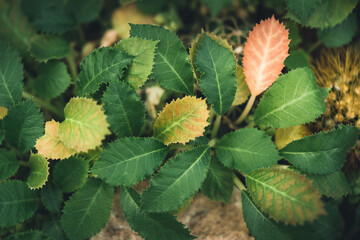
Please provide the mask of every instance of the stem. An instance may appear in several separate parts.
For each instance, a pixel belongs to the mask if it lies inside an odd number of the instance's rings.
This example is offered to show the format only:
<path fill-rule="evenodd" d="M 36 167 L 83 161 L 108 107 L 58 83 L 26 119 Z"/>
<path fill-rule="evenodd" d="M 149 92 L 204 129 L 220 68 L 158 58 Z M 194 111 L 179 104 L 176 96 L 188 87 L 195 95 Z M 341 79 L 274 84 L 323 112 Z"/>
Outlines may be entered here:
<path fill-rule="evenodd" d="M 72 78 L 73 84 L 76 84 L 76 81 L 78 76 L 77 67 L 72 54 L 71 52 L 70 54 L 66 59 L 68 63 L 70 70 Z"/>
<path fill-rule="evenodd" d="M 234 176 L 234 182 L 237 187 L 242 191 L 245 191 L 246 189 L 246 188 L 242 182 L 241 182 L 237 176 Z"/>
<path fill-rule="evenodd" d="M 22 93 L 22 97 L 26 99 L 31 99 L 38 105 L 42 108 L 43 108 L 53 113 L 58 117 L 63 119 L 64 117 L 64 115 L 62 111 L 60 111 L 48 102 L 33 96 L 29 93 L 23 91 Z"/>
<path fill-rule="evenodd" d="M 213 128 L 211 132 L 211 139 L 213 139 L 217 137 L 217 135 L 221 122 L 221 115 L 216 115 L 216 117 Z"/>
<path fill-rule="evenodd" d="M 28 167 L 29 166 L 29 162 L 23 161 L 19 161 L 19 165 L 22 166 Z"/>
<path fill-rule="evenodd" d="M 323 43 L 319 40 L 311 46 L 308 51 L 310 54 L 312 52 L 322 44 Z"/>
<path fill-rule="evenodd" d="M 239 125 L 245 120 L 249 113 L 255 101 L 256 97 L 257 96 L 251 95 L 250 99 L 248 101 L 246 106 L 244 110 L 240 116 L 235 122 L 235 125 Z"/>

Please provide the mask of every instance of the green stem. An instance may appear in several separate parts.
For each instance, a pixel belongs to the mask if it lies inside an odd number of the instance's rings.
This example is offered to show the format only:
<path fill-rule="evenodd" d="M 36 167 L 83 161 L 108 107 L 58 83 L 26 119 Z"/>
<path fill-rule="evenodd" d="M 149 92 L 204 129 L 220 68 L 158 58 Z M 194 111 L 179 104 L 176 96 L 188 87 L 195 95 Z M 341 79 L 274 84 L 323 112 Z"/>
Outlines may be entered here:
<path fill-rule="evenodd" d="M 78 76 L 77 67 L 74 59 L 72 53 L 66 58 L 66 59 L 68 63 L 70 70 L 72 78 L 73 84 L 76 84 L 76 81 Z"/>
<path fill-rule="evenodd" d="M 211 139 L 213 139 L 217 137 L 218 132 L 221 122 L 221 120 L 222 116 L 220 115 L 216 115 L 216 118 L 214 123 L 213 128 L 211 132 Z"/>
<path fill-rule="evenodd" d="M 42 108 L 43 108 L 53 113 L 59 118 L 63 119 L 64 117 L 64 115 L 62 111 L 60 111 L 48 102 L 33 96 L 29 93 L 23 91 L 22 93 L 22 97 L 25 99 L 31 99 L 38 105 Z"/>
<path fill-rule="evenodd" d="M 308 53 L 311 53 L 312 52 L 319 47 L 322 43 L 319 39 L 316 43 L 312 44 L 313 45 L 309 48 Z"/>
<path fill-rule="evenodd" d="M 245 120 L 249 113 L 255 101 L 256 97 L 257 96 L 251 95 L 250 99 L 248 101 L 246 106 L 244 110 L 240 116 L 235 122 L 235 125 L 239 125 Z"/>
<path fill-rule="evenodd" d="M 246 189 L 246 188 L 242 182 L 240 181 L 238 177 L 234 175 L 234 182 L 237 187 L 242 191 L 245 191 Z"/>
<path fill-rule="evenodd" d="M 19 161 L 19 165 L 22 166 L 29 167 L 29 162 L 23 161 Z"/>

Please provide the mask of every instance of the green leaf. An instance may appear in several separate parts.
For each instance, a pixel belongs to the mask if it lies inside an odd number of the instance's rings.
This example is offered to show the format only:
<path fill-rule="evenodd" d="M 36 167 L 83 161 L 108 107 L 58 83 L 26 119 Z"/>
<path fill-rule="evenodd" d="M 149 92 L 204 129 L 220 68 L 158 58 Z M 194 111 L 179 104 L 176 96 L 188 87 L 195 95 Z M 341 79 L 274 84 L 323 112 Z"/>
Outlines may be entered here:
<path fill-rule="evenodd" d="M 67 67 L 63 62 L 57 61 L 51 61 L 47 63 L 43 63 L 39 65 L 38 74 L 39 74 L 34 83 L 34 87 L 38 95 L 43 98 L 54 98 L 62 94 L 69 86 L 71 82 L 71 78 L 67 71 Z"/>
<path fill-rule="evenodd" d="M 326 47 L 340 47 L 349 43 L 350 43 L 353 38 L 356 34 L 358 26 L 356 14 L 352 12 L 345 20 L 338 24 L 333 27 L 324 29 L 319 29 L 317 32 L 318 38 L 323 42 Z"/>
<path fill-rule="evenodd" d="M 301 49 L 296 49 L 298 50 L 291 51 L 290 55 L 285 59 L 284 63 L 285 65 L 289 70 L 297 68 L 305 67 L 309 67 L 310 65 L 310 58 L 308 54 L 303 50 Z"/>
<path fill-rule="evenodd" d="M 6 141 L 19 150 L 24 153 L 30 150 L 36 144 L 36 139 L 44 135 L 44 119 L 40 110 L 31 99 L 18 104 L 14 106 L 9 110 L 7 115 L 3 121 L 3 127 L 6 132 Z"/>
<path fill-rule="evenodd" d="M 314 174 L 308 174 L 306 177 L 310 180 L 311 180 L 313 185 L 315 189 L 318 189 L 321 194 L 330 197 L 337 199 L 339 199 L 344 196 L 345 196 L 350 193 L 350 186 L 346 177 L 344 173 L 340 171 L 339 171 L 324 175 Z"/>
<path fill-rule="evenodd" d="M 18 52 L 12 48 L 9 44 L 1 40 L 0 41 L 0 56 L 1 54 L 0 63 L 0 106 L 4 107 L 9 108 L 14 105 L 21 101 L 23 82 L 22 84 L 23 76 L 23 64 L 21 63 L 21 59 Z"/>
<path fill-rule="evenodd" d="M 145 122 L 145 115 L 146 109 L 140 98 L 132 88 L 128 84 L 121 82 L 113 81 L 109 86 L 105 92 L 102 99 L 104 106 L 105 113 L 107 116 L 107 121 L 109 122 L 111 130 L 119 137 L 138 136 L 140 133 Z"/>
<path fill-rule="evenodd" d="M 297 225 L 298 224 L 303 225 L 305 221 L 312 221 L 322 214 L 326 214 L 321 200 L 321 196 L 312 186 L 310 181 L 305 178 L 305 176 L 288 169 L 278 168 L 268 168 L 266 169 L 259 169 L 251 171 L 250 173 L 246 175 L 246 183 L 250 195 L 256 204 L 261 210 L 270 215 L 268 216 L 276 221 L 281 221 L 287 224 Z"/>
<path fill-rule="evenodd" d="M 234 175 L 232 170 L 222 165 L 214 154 L 211 158 L 211 162 L 207 176 L 200 190 L 209 198 L 214 201 L 218 201 L 228 203 L 232 195 L 234 185 L 233 180 Z"/>
<path fill-rule="evenodd" d="M 38 207 L 37 199 L 35 192 L 29 189 L 26 183 L 16 180 L 0 182 L 0 227 L 6 227 L 13 226 L 30 218 L 34 214 Z"/>
<path fill-rule="evenodd" d="M 56 240 L 67 240 L 65 233 L 61 224 L 60 217 L 60 215 L 50 215 L 45 221 L 43 225 L 43 229 L 47 235 L 51 237 Z"/>
<path fill-rule="evenodd" d="M 81 187 L 85 182 L 87 180 L 89 167 L 88 162 L 81 158 L 77 157 L 70 157 L 70 158 L 57 162 L 54 168 L 53 172 L 53 176 L 54 182 L 60 187 L 63 192 L 72 192 Z"/>
<path fill-rule="evenodd" d="M 123 77 L 124 69 L 133 61 L 133 57 L 128 55 L 118 48 L 103 47 L 95 50 L 84 58 L 80 65 L 81 71 L 77 80 L 77 83 L 80 90 L 80 96 L 88 95 L 97 91 L 102 83 L 106 83 L 115 80 L 119 80 Z"/>
<path fill-rule="evenodd" d="M 156 46 L 159 41 L 155 41 L 133 37 L 131 38 L 123 39 L 117 44 L 116 44 L 115 48 L 120 48 L 126 53 L 134 57 L 134 59 L 126 74 L 125 79 L 132 87 L 136 90 L 142 86 L 147 80 L 153 69 L 154 61 Z"/>
<path fill-rule="evenodd" d="M 292 142 L 282 149 L 281 148 L 280 154 L 295 166 L 308 173 L 323 174 L 332 173 L 341 169 L 345 162 L 346 157 L 346 153 L 356 142 L 358 138 L 358 132 L 357 128 L 351 125 L 345 125 L 328 132 L 321 132 Z"/>
<path fill-rule="evenodd" d="M 218 13 L 221 10 L 225 7 L 231 4 L 234 0 L 203 0 L 203 2 L 207 5 L 211 12 L 212 17 L 215 17 Z"/>
<path fill-rule="evenodd" d="M 217 39 L 213 38 L 206 33 L 201 38 L 195 53 L 195 58 L 194 63 L 197 71 L 202 72 L 199 80 L 200 86 L 208 100 L 213 106 L 216 112 L 221 115 L 225 114 L 231 106 L 234 100 L 236 91 L 237 81 L 235 74 L 236 61 L 233 52 L 221 43 L 221 39 Z"/>
<path fill-rule="evenodd" d="M 0 181 L 8 178 L 13 176 L 17 171 L 19 167 L 19 163 L 14 153 L 10 151 L 8 151 L 4 149 L 0 149 Z"/>
<path fill-rule="evenodd" d="M 27 2 L 31 2 L 33 1 L 10 0 L 0 0 L 0 38 L 1 38 L 11 43 L 17 49 L 23 54 L 26 54 L 28 49 L 30 45 L 30 38 L 35 34 L 35 30 L 28 22 L 26 17 L 21 10 L 20 3 Z M 2 58 L 7 61 L 7 58 Z"/>
<path fill-rule="evenodd" d="M 284 23 L 289 32 L 289 37 L 287 38 L 291 39 L 289 46 L 290 50 L 292 50 L 296 48 L 302 41 L 302 38 L 299 33 L 299 29 L 298 25 L 295 22 L 289 21 L 284 22 Z"/>
<path fill-rule="evenodd" d="M 150 138 L 121 138 L 123 139 L 118 139 L 108 145 L 101 154 L 100 158 L 96 163 L 92 171 L 109 184 L 117 186 L 123 185 L 124 186 L 131 186 L 136 184 L 143 179 L 152 175 L 156 169 L 162 164 L 167 152 L 166 146 L 156 139 Z"/>
<path fill-rule="evenodd" d="M 69 55 L 70 53 L 70 46 L 69 44 L 64 38 L 55 36 L 47 35 L 36 35 L 31 39 L 31 43 L 29 51 L 31 55 L 31 56 L 35 57 L 38 61 L 42 62 L 46 62 L 51 59 L 60 59 L 65 57 Z"/>
<path fill-rule="evenodd" d="M 321 0 L 286 0 L 286 3 L 289 9 L 290 9 L 304 22 L 306 21 L 314 10 L 321 2 Z"/>
<path fill-rule="evenodd" d="M 262 98 L 255 112 L 255 122 L 257 125 L 268 126 L 278 128 L 284 128 L 298 125 L 308 123 L 314 120 L 327 110 L 326 109 L 324 102 L 328 94 L 328 90 L 317 86 L 315 75 L 310 68 L 306 67 L 293 70 L 284 75 L 281 75 L 265 94 Z"/>
<path fill-rule="evenodd" d="M 165 212 L 177 210 L 181 206 L 192 196 L 198 191 L 206 177 L 210 162 L 210 150 L 208 145 L 203 147 L 199 147 L 192 150 L 180 153 L 175 157 L 169 160 L 161 169 L 158 174 L 151 178 L 149 188 L 142 193 L 142 209 L 147 212 Z"/>
<path fill-rule="evenodd" d="M 159 83 L 163 87 L 190 95 L 193 95 L 193 74 L 186 50 L 182 43 L 176 35 L 176 34 L 160 26 L 144 25 L 136 25 L 130 23 L 131 28 L 130 35 L 133 37 L 143 38 L 155 41 L 161 40 L 157 45 L 157 48 L 155 58 L 155 62 L 152 75 Z"/>
<path fill-rule="evenodd" d="M 101 230 L 106 224 L 110 216 L 111 207 L 114 193 L 114 189 L 99 179 L 90 178 L 83 187 L 76 192 L 65 204 L 61 221 L 66 234 L 70 240 L 77 239 L 84 239 L 89 238 Z"/>
<path fill-rule="evenodd" d="M 253 128 L 245 128 L 227 134 L 218 141 L 215 147 L 217 157 L 227 168 L 236 168 L 242 172 L 247 173 L 254 169 L 268 167 L 277 164 L 277 161 L 281 159 L 275 146 L 271 139 L 272 138 L 264 133 L 266 132 Z"/>
<path fill-rule="evenodd" d="M 60 211 L 61 204 L 63 200 L 63 195 L 61 190 L 59 186 L 52 181 L 50 179 L 42 189 L 41 192 L 41 199 L 44 206 L 48 211 L 55 213 L 59 213 Z"/>
<path fill-rule="evenodd" d="M 39 231 L 34 231 L 32 230 L 30 231 L 19 233 L 14 234 L 6 238 L 5 240 L 53 240 L 53 238 L 47 236 L 43 233 Z"/>
<path fill-rule="evenodd" d="M 102 8 L 103 4 L 103 0 L 78 0 L 74 1 L 67 1 L 67 6 L 66 6 L 68 11 L 73 14 L 74 17 L 78 23 L 82 23 L 89 22 L 97 18 Z"/>
<path fill-rule="evenodd" d="M 169 239 L 174 240 L 182 240 L 195 239 L 190 234 L 189 230 L 185 229 L 183 224 L 177 221 L 175 217 L 169 214 L 165 213 L 159 213 L 149 214 L 141 210 L 140 205 L 140 195 L 136 191 L 131 188 L 121 188 L 120 199 L 121 206 L 124 212 L 126 219 L 133 230 L 138 232 L 144 239 L 151 240 L 165 240 Z"/>
<path fill-rule="evenodd" d="M 49 174 L 49 163 L 46 158 L 39 154 L 35 154 L 30 157 L 29 163 L 30 173 L 27 179 L 27 183 L 30 189 L 37 189 L 42 187 L 46 182 L 48 178 Z"/>

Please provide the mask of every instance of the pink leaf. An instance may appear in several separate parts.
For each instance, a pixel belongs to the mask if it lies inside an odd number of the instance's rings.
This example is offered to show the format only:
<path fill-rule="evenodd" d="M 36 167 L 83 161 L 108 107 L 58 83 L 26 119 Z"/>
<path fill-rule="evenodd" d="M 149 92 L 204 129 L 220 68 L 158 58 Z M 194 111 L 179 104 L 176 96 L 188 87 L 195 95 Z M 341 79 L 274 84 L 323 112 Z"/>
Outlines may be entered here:
<path fill-rule="evenodd" d="M 253 96 L 257 96 L 269 87 L 277 78 L 284 66 L 283 62 L 288 55 L 289 45 L 290 41 L 288 38 L 288 30 L 286 30 L 284 25 L 277 20 L 272 15 L 272 17 L 262 21 L 254 27 L 253 31 L 250 32 L 248 39 L 245 45 L 243 62 L 246 81 Z"/>

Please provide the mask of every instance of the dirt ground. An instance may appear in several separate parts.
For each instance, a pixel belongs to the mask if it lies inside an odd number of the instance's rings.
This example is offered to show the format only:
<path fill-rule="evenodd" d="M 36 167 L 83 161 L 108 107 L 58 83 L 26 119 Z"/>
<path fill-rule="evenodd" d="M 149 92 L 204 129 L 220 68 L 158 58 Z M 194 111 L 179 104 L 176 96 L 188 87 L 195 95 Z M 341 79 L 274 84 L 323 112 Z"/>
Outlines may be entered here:
<path fill-rule="evenodd" d="M 241 195 L 239 190 L 235 188 L 229 205 L 222 203 L 217 203 L 210 200 L 202 194 L 200 193 L 196 195 L 190 207 L 178 215 L 178 220 L 188 226 L 192 234 L 196 236 L 201 240 L 254 240 L 254 238 L 249 236 L 249 232 L 243 219 L 241 201 Z M 123 212 L 121 209 L 119 201 L 119 194 L 116 194 L 113 204 L 113 209 L 109 221 L 104 229 L 97 235 L 91 238 L 91 240 L 138 240 L 143 239 L 136 232 L 132 231 L 126 220 Z"/>

